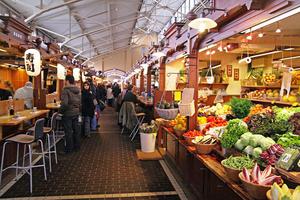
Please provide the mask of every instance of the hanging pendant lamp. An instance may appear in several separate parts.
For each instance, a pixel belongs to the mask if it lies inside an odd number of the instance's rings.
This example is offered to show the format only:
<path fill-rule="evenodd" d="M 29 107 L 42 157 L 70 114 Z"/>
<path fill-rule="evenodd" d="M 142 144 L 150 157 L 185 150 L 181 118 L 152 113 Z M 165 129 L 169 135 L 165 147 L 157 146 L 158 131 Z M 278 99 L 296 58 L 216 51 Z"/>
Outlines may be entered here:
<path fill-rule="evenodd" d="M 217 24 L 214 20 L 207 18 L 198 18 L 193 20 L 187 25 L 190 27 L 196 29 L 200 32 L 202 33 L 206 30 L 209 30 L 216 27 L 217 25 Z"/>
<path fill-rule="evenodd" d="M 200 32 L 202 33 L 206 30 L 208 30 L 208 31 L 213 28 L 217 27 L 217 23 L 213 20 L 209 18 L 205 17 L 205 11 L 220 11 L 225 12 L 225 9 L 211 8 L 204 8 L 200 18 L 192 19 L 188 26 L 194 29 L 196 29 Z M 190 15 L 193 17 L 194 17 L 194 15 Z"/>

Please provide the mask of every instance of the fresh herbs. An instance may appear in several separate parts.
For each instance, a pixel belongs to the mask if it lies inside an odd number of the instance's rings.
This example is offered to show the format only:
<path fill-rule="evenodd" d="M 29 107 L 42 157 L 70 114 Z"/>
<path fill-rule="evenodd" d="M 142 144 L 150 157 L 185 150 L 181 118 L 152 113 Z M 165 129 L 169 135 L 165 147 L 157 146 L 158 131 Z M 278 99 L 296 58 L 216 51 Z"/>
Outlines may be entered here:
<path fill-rule="evenodd" d="M 233 97 L 230 102 L 230 103 L 232 110 L 233 113 L 236 117 L 241 119 L 245 117 L 249 114 L 251 106 L 252 106 L 252 102 L 250 100 Z"/>
<path fill-rule="evenodd" d="M 295 146 L 296 147 L 300 147 L 300 136 L 292 133 L 291 132 L 287 132 L 289 133 L 284 134 L 280 137 L 279 138 L 277 142 L 279 144 L 283 146 L 284 147 L 291 147 Z"/>
<path fill-rule="evenodd" d="M 241 120 L 239 119 L 232 119 L 234 120 L 230 120 L 225 130 L 225 132 L 222 136 L 221 139 L 221 143 L 222 147 L 226 148 L 230 148 L 235 144 L 242 134 L 248 131 L 247 124 Z"/>

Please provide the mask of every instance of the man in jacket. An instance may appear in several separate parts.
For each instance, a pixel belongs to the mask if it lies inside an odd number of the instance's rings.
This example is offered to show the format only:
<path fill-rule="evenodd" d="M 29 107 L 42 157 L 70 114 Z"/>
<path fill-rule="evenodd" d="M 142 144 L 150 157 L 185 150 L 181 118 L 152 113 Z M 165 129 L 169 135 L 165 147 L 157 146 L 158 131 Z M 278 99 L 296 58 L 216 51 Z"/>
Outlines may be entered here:
<path fill-rule="evenodd" d="M 70 153 L 73 151 L 78 151 L 80 148 L 80 129 L 78 123 L 78 118 L 80 113 L 81 107 L 81 97 L 79 88 L 75 85 L 75 81 L 73 76 L 71 75 L 67 75 L 66 77 L 65 86 L 62 91 L 61 98 L 61 107 L 59 111 L 63 116 L 63 118 L 62 118 L 65 134 L 66 146 L 64 154 L 65 153 Z"/>

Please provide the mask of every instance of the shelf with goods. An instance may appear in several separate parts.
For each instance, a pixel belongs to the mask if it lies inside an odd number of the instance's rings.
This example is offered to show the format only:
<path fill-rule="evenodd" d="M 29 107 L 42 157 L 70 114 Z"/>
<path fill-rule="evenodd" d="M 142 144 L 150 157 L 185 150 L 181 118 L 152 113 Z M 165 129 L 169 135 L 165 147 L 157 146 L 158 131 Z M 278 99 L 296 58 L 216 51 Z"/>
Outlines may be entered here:
<path fill-rule="evenodd" d="M 265 99 L 261 99 L 249 98 L 240 98 L 243 99 L 247 99 L 253 102 L 262 103 L 272 104 L 276 105 L 291 106 L 300 106 L 300 103 L 298 102 L 291 103 L 291 102 L 278 101 Z"/>
<path fill-rule="evenodd" d="M 240 87 L 245 88 L 253 89 L 251 88 L 256 89 L 280 89 L 281 87 L 281 85 L 274 86 L 270 85 L 269 86 L 267 85 L 243 85 Z M 300 85 L 293 85 L 292 84 L 291 89 L 299 89 L 300 87 Z"/>

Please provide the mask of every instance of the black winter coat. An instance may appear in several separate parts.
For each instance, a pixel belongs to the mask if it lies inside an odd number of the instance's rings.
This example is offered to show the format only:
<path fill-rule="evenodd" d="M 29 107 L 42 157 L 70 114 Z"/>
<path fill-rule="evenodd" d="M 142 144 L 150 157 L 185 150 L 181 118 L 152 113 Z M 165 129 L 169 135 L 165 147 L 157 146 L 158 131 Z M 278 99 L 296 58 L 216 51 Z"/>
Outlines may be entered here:
<path fill-rule="evenodd" d="M 94 97 L 92 93 L 90 92 L 92 91 L 88 91 L 83 89 L 82 94 L 82 116 L 87 116 L 92 117 L 94 116 L 95 108 L 93 101 Z"/>

